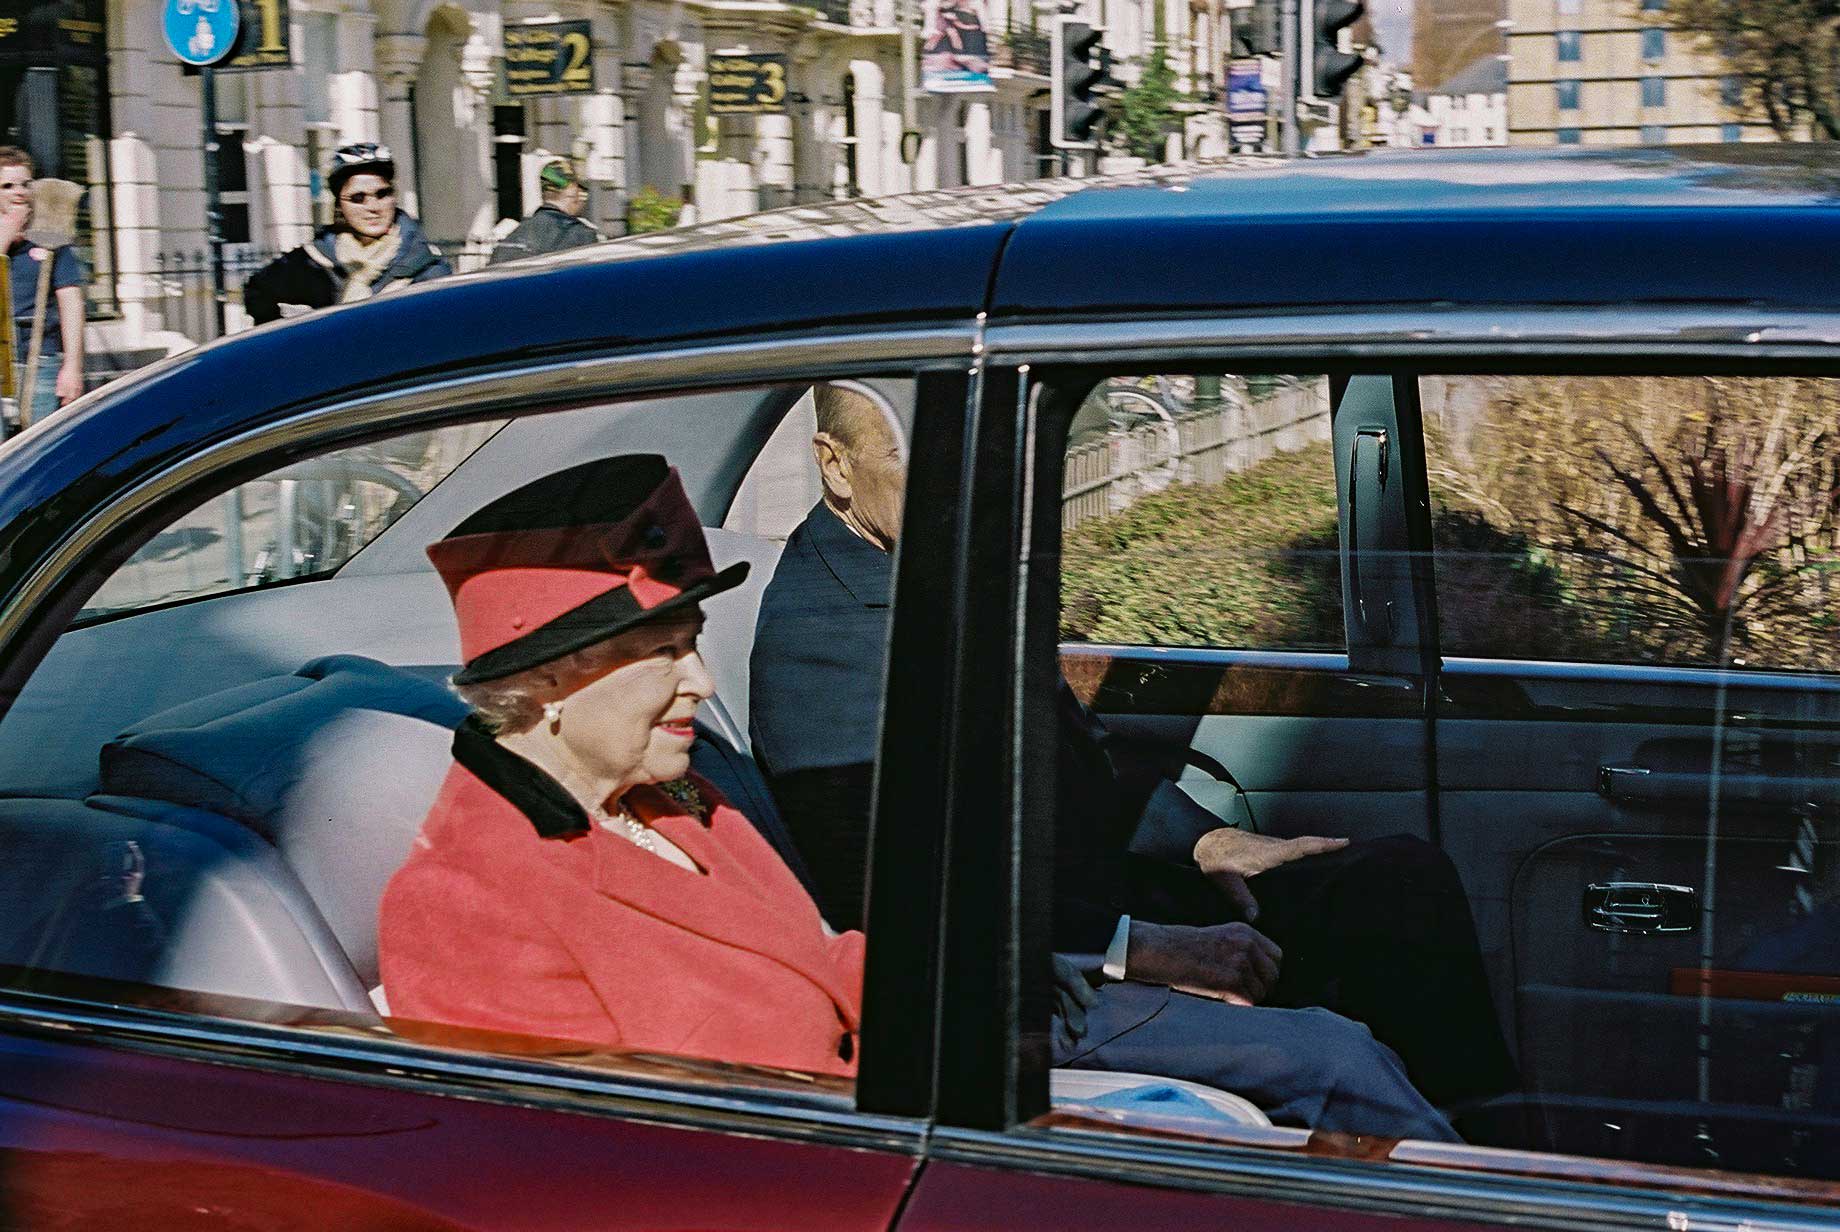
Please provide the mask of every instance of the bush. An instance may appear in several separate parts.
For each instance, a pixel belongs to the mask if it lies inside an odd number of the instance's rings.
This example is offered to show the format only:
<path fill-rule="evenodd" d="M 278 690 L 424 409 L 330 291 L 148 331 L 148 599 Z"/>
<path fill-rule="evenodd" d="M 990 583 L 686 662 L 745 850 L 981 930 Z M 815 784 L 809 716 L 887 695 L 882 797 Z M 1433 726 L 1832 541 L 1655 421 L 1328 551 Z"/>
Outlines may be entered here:
<path fill-rule="evenodd" d="M 635 234 L 665 230 L 676 226 L 684 205 L 682 200 L 664 195 L 650 185 L 645 185 L 628 201 L 627 216 L 628 233 Z"/>

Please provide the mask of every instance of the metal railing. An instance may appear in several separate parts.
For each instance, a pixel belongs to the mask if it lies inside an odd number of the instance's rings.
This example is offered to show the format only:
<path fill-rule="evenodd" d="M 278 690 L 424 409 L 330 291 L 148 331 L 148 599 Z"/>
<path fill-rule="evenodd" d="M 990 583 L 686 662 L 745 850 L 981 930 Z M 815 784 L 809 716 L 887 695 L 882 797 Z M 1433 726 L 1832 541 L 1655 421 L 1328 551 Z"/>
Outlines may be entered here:
<path fill-rule="evenodd" d="M 212 304 L 213 282 L 209 254 L 201 249 L 159 253 L 152 276 L 154 296 L 148 307 L 160 313 L 164 326 L 202 344 L 218 337 Z M 226 251 L 225 276 L 227 332 L 234 333 L 251 325 L 241 308 L 244 286 L 250 276 L 280 254 L 276 250 L 239 245 Z M 434 242 L 457 272 L 467 272 L 485 266 L 494 244 L 463 240 Z"/>
<path fill-rule="evenodd" d="M 1216 408 L 1192 409 L 1163 394 L 1155 396 L 1133 389 L 1110 389 L 1106 395 L 1125 421 L 1098 438 L 1068 449 L 1063 480 L 1062 528 L 1066 532 L 1086 522 L 1120 513 L 1144 495 L 1177 485 L 1212 485 L 1277 453 L 1290 453 L 1330 436 L 1328 403 L 1319 382 L 1285 383 L 1247 395 L 1235 390 Z"/>

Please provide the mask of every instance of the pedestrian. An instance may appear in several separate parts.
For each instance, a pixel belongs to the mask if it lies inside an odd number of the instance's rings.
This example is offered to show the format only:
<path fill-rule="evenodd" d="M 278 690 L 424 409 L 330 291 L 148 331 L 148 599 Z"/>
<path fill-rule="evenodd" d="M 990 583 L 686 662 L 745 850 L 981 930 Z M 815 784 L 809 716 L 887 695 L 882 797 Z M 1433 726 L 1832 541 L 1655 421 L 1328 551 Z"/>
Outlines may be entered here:
<path fill-rule="evenodd" d="M 417 220 L 396 205 L 396 162 L 387 146 L 366 142 L 342 146 L 335 152 L 327 181 L 335 199 L 336 218 L 309 242 L 270 262 L 249 279 L 243 291 L 245 309 L 257 324 L 337 304 L 354 302 L 402 285 L 421 282 L 454 272 L 439 250 L 427 241 Z"/>
<path fill-rule="evenodd" d="M 41 325 L 42 343 L 31 402 L 41 416 L 84 393 L 84 329 L 85 315 L 82 268 L 74 246 L 67 244 L 48 249 L 34 243 L 25 236 L 32 224 L 35 163 L 30 154 L 15 146 L 0 146 L 0 244 L 8 254 L 11 301 L 15 387 L 23 393 L 23 382 L 42 264 L 50 260 L 52 293 Z M 19 426 L 9 418 L 0 432 L 8 435 Z"/>
<path fill-rule="evenodd" d="M 555 158 L 544 164 L 538 175 L 543 203 L 495 247 L 488 262 L 494 264 L 526 256 L 562 250 L 593 243 L 603 238 L 598 228 L 580 217 L 588 202 L 587 192 L 569 159 Z"/>

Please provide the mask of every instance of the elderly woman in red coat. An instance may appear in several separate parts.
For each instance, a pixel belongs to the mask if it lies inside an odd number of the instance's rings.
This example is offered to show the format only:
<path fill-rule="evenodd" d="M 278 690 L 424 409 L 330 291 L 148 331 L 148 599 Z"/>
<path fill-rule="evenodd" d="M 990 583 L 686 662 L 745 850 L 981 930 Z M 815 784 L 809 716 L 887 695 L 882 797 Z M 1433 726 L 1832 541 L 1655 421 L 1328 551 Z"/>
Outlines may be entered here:
<path fill-rule="evenodd" d="M 526 485 L 482 509 L 429 550 L 455 604 L 465 665 L 454 683 L 476 712 L 456 734 L 452 768 L 409 858 L 387 887 L 381 910 L 379 959 L 392 1014 L 406 1018 L 815 1072 L 853 1074 L 864 950 L 861 932 L 832 933 L 801 884 L 750 822 L 689 771 L 695 710 L 714 690 L 697 649 L 701 600 L 741 583 L 748 566 L 714 571 L 700 525 L 674 470 L 657 456 L 630 456 L 585 464 Z"/>

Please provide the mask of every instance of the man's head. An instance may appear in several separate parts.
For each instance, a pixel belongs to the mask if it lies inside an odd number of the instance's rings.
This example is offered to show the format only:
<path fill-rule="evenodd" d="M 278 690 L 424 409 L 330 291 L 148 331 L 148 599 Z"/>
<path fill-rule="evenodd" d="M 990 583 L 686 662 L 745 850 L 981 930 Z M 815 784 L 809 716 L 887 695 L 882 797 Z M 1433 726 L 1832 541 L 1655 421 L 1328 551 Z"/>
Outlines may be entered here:
<path fill-rule="evenodd" d="M 35 171 L 34 161 L 29 153 L 17 146 L 0 146 L 0 209 L 31 204 L 31 192 Z"/>
<path fill-rule="evenodd" d="M 588 196 L 569 159 L 557 158 L 546 163 L 539 172 L 538 177 L 543 203 L 557 208 L 573 217 L 578 217 L 586 207 Z"/>
<path fill-rule="evenodd" d="M 815 388 L 817 431 L 813 439 L 813 454 L 821 476 L 824 503 L 856 533 L 884 551 L 892 551 L 898 537 L 904 499 L 907 457 L 904 438 L 893 408 L 867 387 L 851 383 L 822 384 Z"/>

